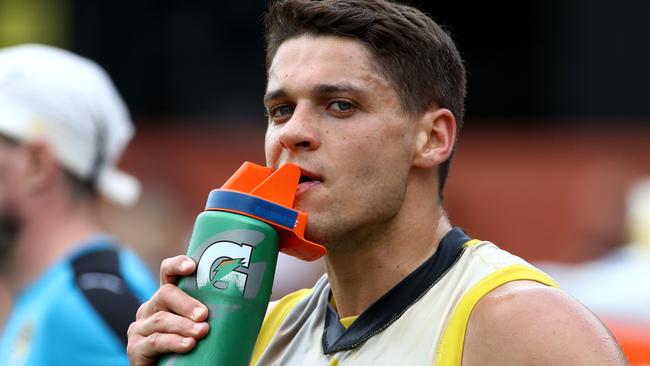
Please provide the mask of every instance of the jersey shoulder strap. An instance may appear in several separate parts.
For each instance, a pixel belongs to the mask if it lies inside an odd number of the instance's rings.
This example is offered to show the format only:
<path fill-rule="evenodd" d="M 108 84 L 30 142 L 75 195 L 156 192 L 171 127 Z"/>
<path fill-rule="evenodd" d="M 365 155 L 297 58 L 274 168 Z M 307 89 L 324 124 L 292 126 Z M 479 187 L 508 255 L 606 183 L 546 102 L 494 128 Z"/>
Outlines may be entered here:
<path fill-rule="evenodd" d="M 76 285 L 93 308 L 118 338 L 126 345 L 128 328 L 135 318 L 140 302 L 132 293 L 121 274 L 118 252 L 113 248 L 108 248 L 88 252 L 74 259 L 72 263 Z"/>
<path fill-rule="evenodd" d="M 556 282 L 543 272 L 529 265 L 519 264 L 513 264 L 495 271 L 478 282 L 464 294 L 453 311 L 444 331 L 439 346 L 435 366 L 460 366 L 462 362 L 462 357 L 464 346 L 465 335 L 470 316 L 472 311 L 481 298 L 493 290 L 502 285 L 509 282 L 521 280 L 526 280 L 535 281 L 542 284 L 553 287 L 559 287 Z"/>

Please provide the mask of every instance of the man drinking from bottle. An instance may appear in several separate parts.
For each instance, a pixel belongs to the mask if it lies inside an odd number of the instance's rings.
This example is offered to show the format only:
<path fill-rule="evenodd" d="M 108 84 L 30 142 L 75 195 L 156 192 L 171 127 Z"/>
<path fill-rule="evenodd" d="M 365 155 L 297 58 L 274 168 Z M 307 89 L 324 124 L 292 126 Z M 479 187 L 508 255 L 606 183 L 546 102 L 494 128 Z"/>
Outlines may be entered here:
<path fill-rule="evenodd" d="M 303 172 L 294 207 L 309 214 L 307 238 L 325 245 L 327 272 L 312 288 L 291 294 L 269 307 L 250 364 L 274 365 L 623 365 L 625 361 L 614 339 L 598 319 L 574 299 L 557 289 L 554 281 L 522 259 L 505 252 L 489 242 L 470 238 L 463 230 L 452 226 L 443 209 L 443 191 L 464 110 L 465 72 L 460 56 L 449 36 L 428 17 L 411 7 L 383 0 L 286 0 L 273 3 L 266 18 L 268 83 L 264 100 L 268 116 L 265 150 L 268 166 L 275 169 L 288 162 L 299 165 Z M 128 354 L 133 365 L 152 365 L 161 353 L 190 351 L 208 332 L 206 307 L 174 286 L 179 276 L 191 275 L 197 265 L 183 255 L 165 260 L 161 268 L 161 289 L 141 307 L 129 333 Z"/>

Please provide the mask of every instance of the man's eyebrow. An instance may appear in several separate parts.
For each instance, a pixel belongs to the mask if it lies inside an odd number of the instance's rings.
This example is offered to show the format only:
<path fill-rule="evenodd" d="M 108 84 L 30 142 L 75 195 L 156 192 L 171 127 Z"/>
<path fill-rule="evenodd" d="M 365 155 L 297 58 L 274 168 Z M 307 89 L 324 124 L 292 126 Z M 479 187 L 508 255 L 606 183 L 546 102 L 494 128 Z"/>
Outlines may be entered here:
<path fill-rule="evenodd" d="M 360 88 L 346 83 L 338 83 L 336 84 L 318 84 L 311 89 L 311 94 L 316 95 L 327 94 L 344 93 L 361 94 L 364 90 Z M 279 87 L 279 89 L 268 91 L 265 95 L 263 99 L 264 103 L 267 103 L 272 100 L 288 98 L 289 94 L 285 89 Z"/>
<path fill-rule="evenodd" d="M 275 90 L 269 91 L 264 95 L 263 101 L 265 104 L 272 100 L 285 98 L 289 95 L 288 94 L 285 89 L 280 88 Z"/>
<path fill-rule="evenodd" d="M 357 87 L 350 84 L 342 83 L 337 84 L 320 84 L 316 85 L 313 89 L 313 94 L 331 94 L 344 92 L 358 94 L 362 93 L 363 89 Z"/>

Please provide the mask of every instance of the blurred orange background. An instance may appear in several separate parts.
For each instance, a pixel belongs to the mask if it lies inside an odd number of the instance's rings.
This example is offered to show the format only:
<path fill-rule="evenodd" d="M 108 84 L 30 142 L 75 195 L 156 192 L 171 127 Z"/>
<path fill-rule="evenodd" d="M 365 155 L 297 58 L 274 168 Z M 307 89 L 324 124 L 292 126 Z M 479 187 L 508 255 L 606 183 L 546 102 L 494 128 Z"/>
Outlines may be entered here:
<path fill-rule="evenodd" d="M 580 129 L 491 129 L 471 126 L 471 120 L 462 132 L 445 195 L 445 202 L 453 223 L 466 229 L 472 236 L 489 240 L 529 260 L 548 260 L 574 262 L 596 258 L 616 245 L 625 243 L 624 200 L 627 188 L 634 179 L 650 172 L 650 133 L 642 130 L 615 131 Z M 264 164 L 263 146 L 264 128 L 250 129 L 185 128 L 179 127 L 141 128 L 128 150 L 122 165 L 139 176 L 144 184 L 144 196 L 135 210 L 123 211 L 109 221 L 111 227 L 145 254 L 154 269 L 163 257 L 184 251 L 185 244 L 182 239 L 190 232 L 194 217 L 202 210 L 208 191 L 218 187 L 246 160 Z M 130 215 L 137 215 L 139 220 L 132 220 Z M 161 235 L 160 230 L 171 234 Z"/>

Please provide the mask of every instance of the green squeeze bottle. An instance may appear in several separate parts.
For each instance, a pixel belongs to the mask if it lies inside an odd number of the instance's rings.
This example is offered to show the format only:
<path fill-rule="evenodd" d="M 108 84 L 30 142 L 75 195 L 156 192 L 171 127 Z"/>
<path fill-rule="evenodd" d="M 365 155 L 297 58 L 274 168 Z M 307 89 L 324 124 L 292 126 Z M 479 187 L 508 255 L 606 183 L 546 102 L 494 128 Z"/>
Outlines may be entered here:
<path fill-rule="evenodd" d="M 208 307 L 210 330 L 207 336 L 198 342 L 194 349 L 186 354 L 167 354 L 158 361 L 159 366 L 200 366 L 204 365 L 227 366 L 249 366 L 257 337 L 270 299 L 276 264 L 279 251 L 306 260 L 314 260 L 324 255 L 325 249 L 321 246 L 303 239 L 308 215 L 291 208 L 300 177 L 300 167 L 287 163 L 274 172 L 269 168 L 247 162 L 220 188 L 209 193 L 205 211 L 198 215 L 186 254 L 198 264 L 195 273 L 180 280 L 179 287 Z"/>

